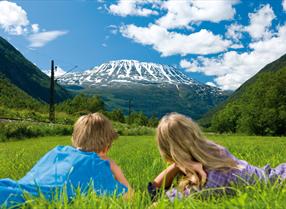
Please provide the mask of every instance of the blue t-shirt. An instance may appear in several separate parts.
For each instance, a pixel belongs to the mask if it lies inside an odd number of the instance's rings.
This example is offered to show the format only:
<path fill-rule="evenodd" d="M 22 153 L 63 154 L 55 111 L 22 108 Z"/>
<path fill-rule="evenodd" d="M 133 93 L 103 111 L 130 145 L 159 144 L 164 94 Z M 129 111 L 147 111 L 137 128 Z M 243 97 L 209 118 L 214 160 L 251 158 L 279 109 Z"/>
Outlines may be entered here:
<path fill-rule="evenodd" d="M 48 200 L 54 199 L 56 195 L 64 190 L 70 198 L 74 197 L 78 188 L 83 193 L 87 192 L 91 186 L 97 195 L 114 195 L 119 196 L 127 192 L 128 188 L 115 179 L 111 171 L 109 161 L 103 160 L 94 152 L 85 152 L 70 146 L 57 146 L 40 159 L 36 164 L 23 178 L 18 181 L 14 181 L 10 179 L 0 179 L 0 205 L 4 203 L 11 206 L 12 202 L 19 203 L 24 202 L 23 193 L 24 191 L 34 196 L 39 196 L 39 192 L 43 194 Z"/>

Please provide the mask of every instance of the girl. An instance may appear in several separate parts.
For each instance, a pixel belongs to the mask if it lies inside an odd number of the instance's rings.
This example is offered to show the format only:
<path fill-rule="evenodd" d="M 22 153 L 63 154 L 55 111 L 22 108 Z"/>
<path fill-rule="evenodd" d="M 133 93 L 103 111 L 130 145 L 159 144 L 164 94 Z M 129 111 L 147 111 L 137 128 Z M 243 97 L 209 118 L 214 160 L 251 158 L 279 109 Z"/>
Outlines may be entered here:
<path fill-rule="evenodd" d="M 46 199 L 51 200 L 58 197 L 55 195 L 65 191 L 70 199 L 76 195 L 76 190 L 79 189 L 82 193 L 86 193 L 91 187 L 97 195 L 118 195 L 116 196 L 126 195 L 131 196 L 132 190 L 129 184 L 118 165 L 106 156 L 110 148 L 113 141 L 117 138 L 117 134 L 113 128 L 111 123 L 105 116 L 100 113 L 95 113 L 80 117 L 75 124 L 72 139 L 72 146 L 58 146 L 51 150 L 41 159 L 37 163 L 23 178 L 18 181 L 7 179 L 0 179 L 0 205 L 9 206 L 25 202 L 24 193 L 34 196 L 44 195 Z"/>
<path fill-rule="evenodd" d="M 278 179 L 284 180 L 286 177 L 286 163 L 280 165 L 273 170 L 268 165 L 263 168 L 259 168 L 251 165 L 245 161 L 237 159 L 227 149 L 208 140 L 203 136 L 199 128 L 191 119 L 176 113 L 172 113 L 162 118 L 157 128 L 157 142 L 161 156 L 168 162 L 173 163 L 156 177 L 153 183 L 149 183 L 148 189 L 153 199 L 156 195 L 159 187 L 165 189 L 171 186 L 173 180 L 178 173 L 183 173 L 184 177 L 179 182 L 178 189 L 169 190 L 166 194 L 171 200 L 176 197 L 188 196 L 191 192 L 209 189 L 210 190 L 221 193 L 223 190 L 214 190 L 214 188 L 224 188 L 223 192 L 229 193 L 232 191 L 227 187 L 232 184 L 247 183 L 252 184 L 258 181 L 274 181 Z"/>

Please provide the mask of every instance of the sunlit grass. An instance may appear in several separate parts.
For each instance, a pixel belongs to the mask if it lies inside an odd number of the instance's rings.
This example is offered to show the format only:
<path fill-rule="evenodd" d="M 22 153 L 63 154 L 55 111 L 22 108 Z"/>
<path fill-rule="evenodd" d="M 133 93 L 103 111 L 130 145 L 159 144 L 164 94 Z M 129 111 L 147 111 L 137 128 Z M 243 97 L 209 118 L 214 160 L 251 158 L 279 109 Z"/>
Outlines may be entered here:
<path fill-rule="evenodd" d="M 123 136 L 113 143 L 109 156 L 113 159 L 120 165 L 129 181 L 136 191 L 134 199 L 130 201 L 126 201 L 121 198 L 96 197 L 92 192 L 84 196 L 79 194 L 72 202 L 62 201 L 55 201 L 49 202 L 39 198 L 35 200 L 29 200 L 27 205 L 22 207 L 31 208 L 260 208 L 285 208 L 286 202 L 286 190 L 285 183 L 281 186 L 266 185 L 260 184 L 238 188 L 236 196 L 210 197 L 206 199 L 202 199 L 196 196 L 192 196 L 183 200 L 175 200 L 173 204 L 167 199 L 163 197 L 159 199 L 157 203 L 152 204 L 147 193 L 147 185 L 165 166 L 158 153 L 153 136 Z M 49 150 L 57 145 L 65 145 L 70 144 L 70 137 L 44 137 L 42 138 L 0 143 L 0 178 L 7 178 L 19 179 Z M 236 156 L 258 166 L 263 166 L 268 163 L 273 167 L 283 162 L 286 162 L 286 137 L 270 137 L 219 135 L 209 135 L 208 137 L 218 143 L 226 147 Z"/>

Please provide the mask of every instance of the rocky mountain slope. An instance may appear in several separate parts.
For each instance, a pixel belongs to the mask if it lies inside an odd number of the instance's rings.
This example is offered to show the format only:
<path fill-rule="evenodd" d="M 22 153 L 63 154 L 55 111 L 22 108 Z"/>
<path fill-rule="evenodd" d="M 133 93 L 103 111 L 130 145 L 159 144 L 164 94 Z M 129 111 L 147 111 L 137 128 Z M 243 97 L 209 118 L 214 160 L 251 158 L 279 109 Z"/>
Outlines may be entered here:
<path fill-rule="evenodd" d="M 212 107 L 225 100 L 228 95 L 220 89 L 203 84 L 191 78 L 175 67 L 153 63 L 141 62 L 134 60 L 117 60 L 104 63 L 99 66 L 87 70 L 83 72 L 69 73 L 60 79 L 59 83 L 65 86 L 67 89 L 90 94 L 96 94 L 102 96 L 106 101 L 108 109 L 121 108 L 127 113 L 130 99 L 133 111 L 142 111 L 148 115 L 154 114 L 161 116 L 166 113 L 174 111 L 180 112 L 191 116 L 197 119 Z"/>

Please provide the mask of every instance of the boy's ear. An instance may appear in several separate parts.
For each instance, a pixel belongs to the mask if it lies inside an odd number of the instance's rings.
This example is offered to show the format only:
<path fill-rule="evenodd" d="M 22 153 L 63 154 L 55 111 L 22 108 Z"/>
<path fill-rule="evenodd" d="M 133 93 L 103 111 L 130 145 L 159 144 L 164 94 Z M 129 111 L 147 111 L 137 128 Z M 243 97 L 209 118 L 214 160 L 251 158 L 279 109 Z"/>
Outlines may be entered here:
<path fill-rule="evenodd" d="M 104 148 L 104 152 L 107 153 L 109 150 L 111 146 L 111 145 Z"/>

